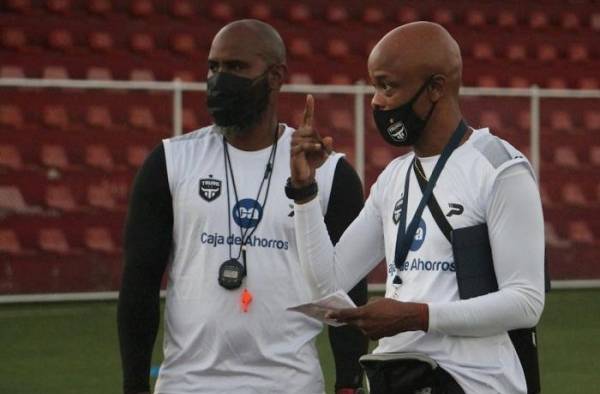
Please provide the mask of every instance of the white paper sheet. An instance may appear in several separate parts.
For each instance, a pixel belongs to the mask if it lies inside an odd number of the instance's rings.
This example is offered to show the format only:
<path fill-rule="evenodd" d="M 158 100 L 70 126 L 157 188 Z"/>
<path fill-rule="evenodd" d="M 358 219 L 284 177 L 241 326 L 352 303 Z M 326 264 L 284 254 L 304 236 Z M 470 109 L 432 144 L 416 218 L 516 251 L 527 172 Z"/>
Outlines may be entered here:
<path fill-rule="evenodd" d="M 356 306 L 347 293 L 341 290 L 335 292 L 313 302 L 299 305 L 287 308 L 287 310 L 303 313 L 327 324 L 333 326 L 341 326 L 346 324 L 344 323 L 340 323 L 333 319 L 326 318 L 326 314 L 329 312 L 341 309 L 350 308 L 356 308 Z"/>

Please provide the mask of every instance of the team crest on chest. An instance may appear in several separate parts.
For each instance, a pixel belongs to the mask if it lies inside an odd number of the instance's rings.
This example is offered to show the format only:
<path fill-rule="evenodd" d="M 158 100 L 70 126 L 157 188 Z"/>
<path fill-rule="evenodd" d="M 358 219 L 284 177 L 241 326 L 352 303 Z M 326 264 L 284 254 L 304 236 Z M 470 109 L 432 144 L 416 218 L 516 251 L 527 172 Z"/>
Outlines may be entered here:
<path fill-rule="evenodd" d="M 400 199 L 395 203 L 392 217 L 394 224 L 398 224 L 399 222 L 402 209 L 403 201 L 403 194 L 402 192 Z"/>
<path fill-rule="evenodd" d="M 221 192 L 221 187 L 222 183 L 221 180 L 213 179 L 212 174 L 207 178 L 200 179 L 199 184 L 199 193 L 200 197 L 208 202 L 212 202 L 220 196 Z"/>

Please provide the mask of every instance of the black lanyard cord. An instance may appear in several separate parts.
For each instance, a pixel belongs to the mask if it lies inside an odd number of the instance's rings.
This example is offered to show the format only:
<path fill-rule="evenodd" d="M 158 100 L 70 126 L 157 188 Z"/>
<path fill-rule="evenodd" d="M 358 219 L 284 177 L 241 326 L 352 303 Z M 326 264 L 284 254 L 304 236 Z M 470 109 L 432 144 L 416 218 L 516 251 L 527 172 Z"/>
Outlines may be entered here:
<path fill-rule="evenodd" d="M 224 155 L 224 160 L 226 176 L 227 190 L 228 222 L 228 234 L 230 239 L 229 246 L 229 256 L 231 260 L 233 257 L 232 249 L 234 241 L 232 237 L 231 222 L 231 208 L 229 184 L 229 172 L 231 176 L 233 188 L 236 203 L 236 207 L 239 203 L 239 199 L 232 165 L 228 149 L 227 141 L 223 137 Z M 279 125 L 277 125 L 274 135 L 274 142 L 265 168 L 265 172 L 260 184 L 255 200 L 257 204 L 266 180 L 267 184 L 265 195 L 261 205 L 264 210 L 268 197 L 277 150 Z M 240 229 L 241 239 L 240 249 L 236 259 L 243 257 L 242 263 L 246 272 L 245 246 L 256 230 L 261 220 L 263 215 L 261 215 L 256 224 L 250 232 L 250 228 L 242 229 L 241 223 L 238 223 Z M 250 217 L 254 217 L 256 205 L 253 205 Z"/>

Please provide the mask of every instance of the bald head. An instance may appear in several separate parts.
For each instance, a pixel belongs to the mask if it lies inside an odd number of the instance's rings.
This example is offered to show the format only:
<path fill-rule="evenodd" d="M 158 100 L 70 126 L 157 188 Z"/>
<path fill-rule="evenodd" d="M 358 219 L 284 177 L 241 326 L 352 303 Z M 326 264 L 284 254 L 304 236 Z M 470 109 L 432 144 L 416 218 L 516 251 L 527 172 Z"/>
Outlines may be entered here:
<path fill-rule="evenodd" d="M 254 54 L 259 56 L 268 64 L 286 64 L 286 55 L 285 46 L 278 32 L 270 25 L 261 21 L 252 19 L 244 19 L 230 23 L 222 28 L 215 36 L 212 43 L 211 48 L 216 45 L 230 44 L 234 44 L 238 47 L 250 51 Z"/>
<path fill-rule="evenodd" d="M 448 87 L 457 94 L 461 83 L 462 63 L 459 45 L 441 25 L 429 22 L 413 22 L 394 29 L 385 35 L 374 47 L 369 57 L 368 63 L 371 76 L 379 70 L 383 70 L 392 73 L 396 77 L 402 79 L 413 79 L 424 80 L 435 74 L 442 74 L 446 76 Z"/>

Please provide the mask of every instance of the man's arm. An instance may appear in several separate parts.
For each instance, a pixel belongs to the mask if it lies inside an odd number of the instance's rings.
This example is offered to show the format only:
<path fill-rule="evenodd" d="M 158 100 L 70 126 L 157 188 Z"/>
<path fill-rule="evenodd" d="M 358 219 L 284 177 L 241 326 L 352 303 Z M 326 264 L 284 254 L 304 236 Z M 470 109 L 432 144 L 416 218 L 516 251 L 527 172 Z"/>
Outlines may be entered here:
<path fill-rule="evenodd" d="M 337 164 L 325 219 L 325 224 L 333 245 L 337 243 L 345 230 L 358 214 L 363 207 L 363 196 L 361 180 L 348 162 L 342 158 Z M 335 361 L 336 371 L 336 380 L 335 387 L 336 391 L 345 388 L 357 388 L 362 386 L 362 369 L 357 360 L 368 351 L 368 340 L 356 327 L 348 326 L 337 327 L 329 326 L 329 338 Z M 348 294 L 357 305 L 364 305 L 367 300 L 367 281 L 364 277 Z"/>
<path fill-rule="evenodd" d="M 134 181 L 124 233 L 124 268 L 118 306 L 117 318 L 123 377 L 123 393 L 128 394 L 149 392 L 149 373 L 153 347 L 158 329 L 160 314 L 159 296 L 161 280 L 166 267 L 172 243 L 173 214 L 171 197 L 167 175 L 164 148 L 161 143 L 150 154 L 139 171 Z"/>
<path fill-rule="evenodd" d="M 429 303 L 429 331 L 462 336 L 485 336 L 499 334 L 512 329 L 532 327 L 537 323 L 544 307 L 544 232 L 541 202 L 537 186 L 528 168 L 523 165 L 516 165 L 505 170 L 496 179 L 492 198 L 487 209 L 487 222 L 494 263 L 494 267 L 500 291 L 469 299 L 446 303 Z"/>

